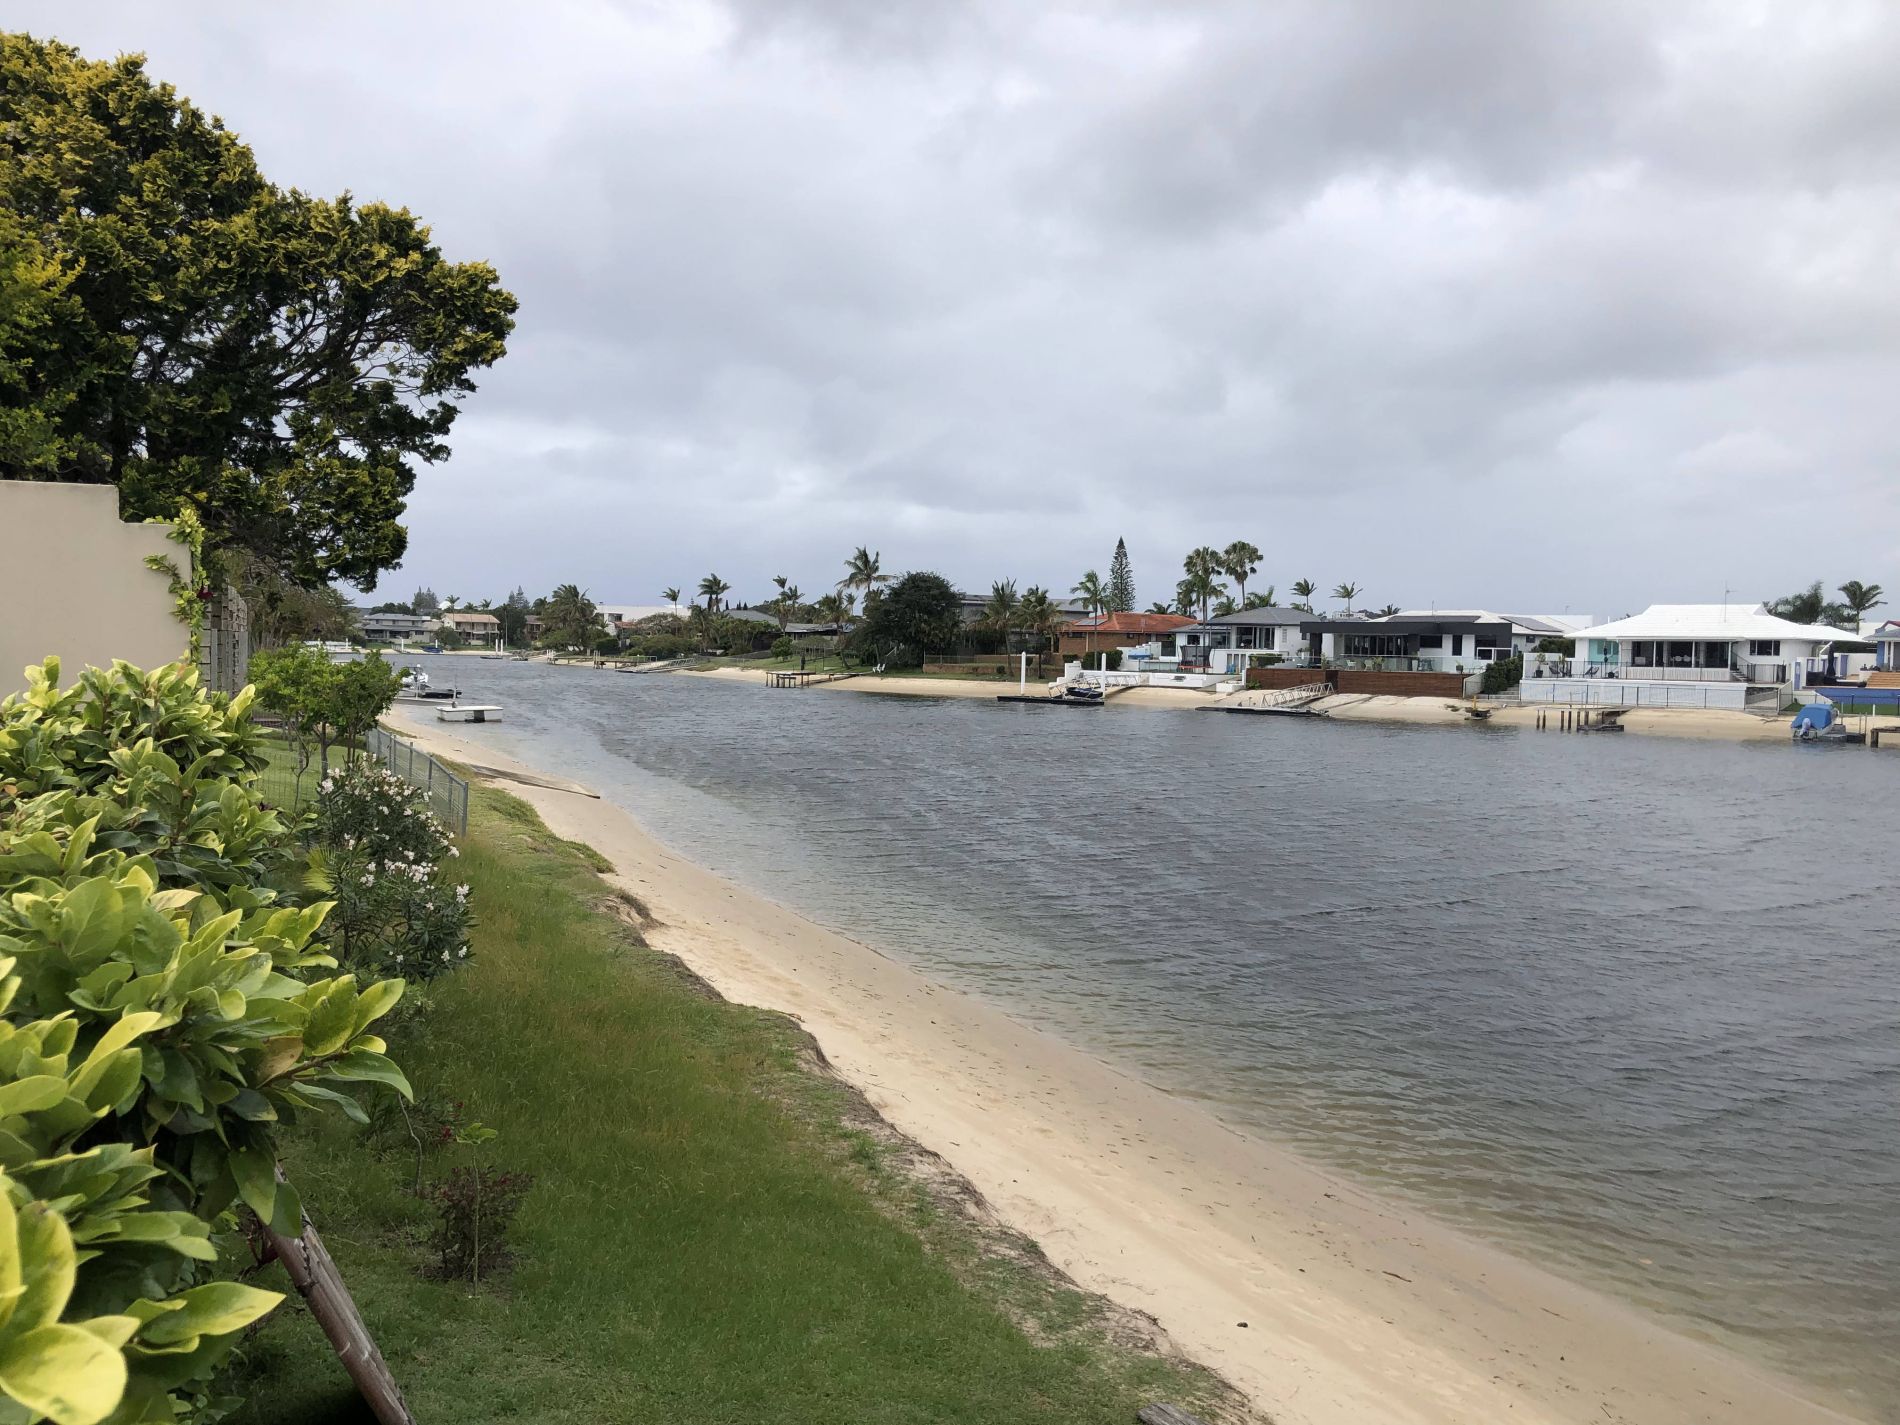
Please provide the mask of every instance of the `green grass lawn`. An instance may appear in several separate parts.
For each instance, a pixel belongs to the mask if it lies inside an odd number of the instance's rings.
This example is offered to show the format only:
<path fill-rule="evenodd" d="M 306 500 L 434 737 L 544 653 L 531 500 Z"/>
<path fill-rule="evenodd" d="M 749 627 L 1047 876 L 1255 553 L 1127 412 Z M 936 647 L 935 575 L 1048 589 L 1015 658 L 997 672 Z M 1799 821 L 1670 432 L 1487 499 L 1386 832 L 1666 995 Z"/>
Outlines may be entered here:
<path fill-rule="evenodd" d="M 481 918 L 469 966 L 425 989 L 426 1009 L 392 1034 L 392 1052 L 417 1084 L 422 1124 L 449 1102 L 500 1133 L 486 1148 L 430 1147 L 419 1159 L 426 1178 L 474 1154 L 537 1176 L 517 1229 L 518 1265 L 504 1278 L 478 1287 L 429 1279 L 422 1245 L 432 1214 L 411 1192 L 419 1153 L 400 1117 L 363 1131 L 335 1119 L 308 1123 L 286 1135 L 285 1161 L 419 1419 L 425 1422 L 720 1422 L 1131 1423 L 1140 1404 L 1168 1398 L 1216 1415 L 1232 1403 L 1213 1379 L 1177 1360 L 1110 1343 L 1111 1321 L 1093 1299 L 1060 1284 L 1022 1245 L 973 1224 L 899 1168 L 902 1149 L 846 1089 L 806 1067 L 805 1038 L 786 1018 L 717 1001 L 670 960 L 647 949 L 582 848 L 550 835 L 521 801 L 479 788 L 461 861 Z M 250 1342 L 240 1379 L 243 1425 L 313 1425 L 367 1419 L 312 1319 L 293 1301 Z"/>

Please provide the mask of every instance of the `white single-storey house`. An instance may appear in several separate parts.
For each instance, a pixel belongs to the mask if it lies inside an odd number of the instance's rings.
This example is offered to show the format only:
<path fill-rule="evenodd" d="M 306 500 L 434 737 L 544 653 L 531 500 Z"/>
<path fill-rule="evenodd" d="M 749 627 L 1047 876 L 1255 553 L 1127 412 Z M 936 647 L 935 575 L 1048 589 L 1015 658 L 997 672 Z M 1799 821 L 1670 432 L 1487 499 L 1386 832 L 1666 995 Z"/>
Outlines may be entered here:
<path fill-rule="evenodd" d="M 1720 604 L 1679 605 L 1659 604 L 1631 617 L 1591 627 L 1577 635 L 1576 652 L 1566 676 L 1547 679 L 1526 678 L 1521 691 L 1526 700 L 1743 709 L 1749 702 L 1749 689 L 1800 689 L 1811 674 L 1828 671 L 1827 649 L 1836 641 L 1859 641 L 1856 633 L 1823 625 L 1800 624 L 1768 613 L 1764 605 Z"/>

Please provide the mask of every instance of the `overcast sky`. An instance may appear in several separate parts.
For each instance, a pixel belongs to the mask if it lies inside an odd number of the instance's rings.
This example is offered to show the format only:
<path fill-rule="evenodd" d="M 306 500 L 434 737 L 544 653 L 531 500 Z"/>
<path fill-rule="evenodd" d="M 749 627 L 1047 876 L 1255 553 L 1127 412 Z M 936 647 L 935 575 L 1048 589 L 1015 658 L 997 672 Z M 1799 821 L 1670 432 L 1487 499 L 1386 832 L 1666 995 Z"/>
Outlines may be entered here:
<path fill-rule="evenodd" d="M 1621 615 L 1650 602 L 1773 596 L 1813 579 L 1900 582 L 1900 6 L 1883 3 L 1219 3 L 1079 4 L 760 0 L 723 4 L 15 4 L 7 23 L 105 55 L 129 49 L 248 139 L 276 182 L 409 205 L 452 257 L 491 259 L 523 305 L 509 356 L 485 377 L 410 506 L 411 552 L 382 595 L 404 598 L 420 583 L 470 599 L 573 580 L 604 602 L 646 602 L 713 569 L 753 600 L 782 572 L 815 594 L 863 542 L 892 570 L 933 567 L 972 589 L 1002 576 L 1063 591 L 1127 537 L 1142 603 L 1170 596 L 1186 548 L 1246 537 L 1266 552 L 1257 583 L 1357 581 L 1369 602 Z"/>

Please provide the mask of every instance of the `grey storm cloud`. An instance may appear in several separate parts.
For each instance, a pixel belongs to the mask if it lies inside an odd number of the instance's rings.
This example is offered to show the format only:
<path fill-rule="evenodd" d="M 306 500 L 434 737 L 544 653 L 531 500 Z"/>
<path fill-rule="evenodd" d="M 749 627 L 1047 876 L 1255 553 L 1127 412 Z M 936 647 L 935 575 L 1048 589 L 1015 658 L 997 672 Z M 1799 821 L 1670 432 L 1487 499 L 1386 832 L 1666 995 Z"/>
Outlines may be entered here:
<path fill-rule="evenodd" d="M 714 568 L 753 598 L 776 572 L 822 588 L 858 543 L 977 588 L 1003 576 L 1065 588 L 1127 537 L 1144 600 L 1170 592 L 1188 546 L 1249 538 L 1267 553 L 1260 582 L 1357 580 L 1373 601 L 1621 613 L 1652 600 L 1775 595 L 1816 577 L 1900 583 L 1900 494 L 1892 475 L 1900 340 L 1900 11 L 1886 4 L 1232 3 L 894 5 L 868 0 L 467 7 L 58 4 L 12 5 L 10 23 L 102 55 L 129 49 L 247 137 L 278 182 L 403 202 L 427 217 L 451 255 L 492 259 L 523 303 L 518 336 L 457 423 L 452 460 L 425 472 L 411 510 L 411 557 L 384 587 L 488 595 L 575 579 L 601 598 L 634 603 Z"/>

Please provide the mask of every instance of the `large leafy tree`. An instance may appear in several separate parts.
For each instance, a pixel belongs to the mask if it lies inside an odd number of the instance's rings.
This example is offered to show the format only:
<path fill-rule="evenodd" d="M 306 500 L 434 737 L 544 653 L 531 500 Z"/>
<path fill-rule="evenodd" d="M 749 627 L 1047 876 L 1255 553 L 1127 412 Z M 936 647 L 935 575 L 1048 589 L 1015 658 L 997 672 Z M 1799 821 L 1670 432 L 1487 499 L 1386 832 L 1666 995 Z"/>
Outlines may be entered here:
<path fill-rule="evenodd" d="M 1768 612 L 1796 623 L 1843 626 L 1851 623 L 1855 617 L 1839 603 L 1827 599 L 1821 581 L 1817 580 L 1797 593 L 1774 600 L 1767 605 Z"/>
<path fill-rule="evenodd" d="M 898 660 L 947 651 L 955 646 L 962 629 L 960 597 L 945 578 L 932 572 L 911 572 L 896 580 L 879 598 L 868 601 L 858 635 L 862 646 L 880 661 Z"/>
<path fill-rule="evenodd" d="M 343 579 L 368 588 L 406 549 L 400 518 L 419 463 L 443 460 L 459 401 L 475 389 L 471 374 L 502 357 L 516 304 L 487 263 L 447 261 L 420 220 L 406 210 L 280 189 L 263 177 L 249 148 L 214 119 L 147 75 L 142 56 L 90 62 L 70 47 L 7 33 L 0 43 L 0 292 L 0 393 L 10 414 L 0 429 L 0 476 L 118 484 L 126 517 L 167 517 L 194 506 L 219 547 L 243 547 L 306 587 Z"/>

